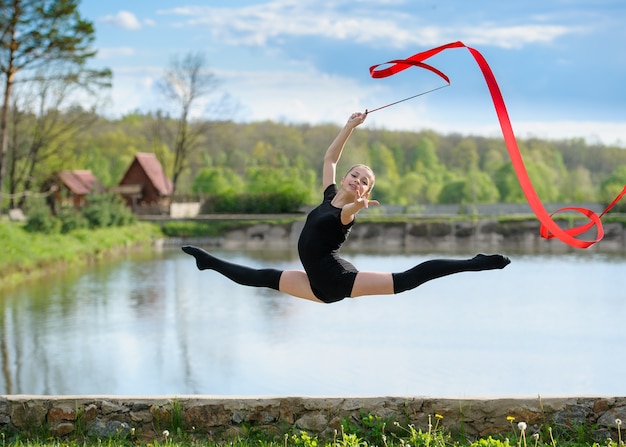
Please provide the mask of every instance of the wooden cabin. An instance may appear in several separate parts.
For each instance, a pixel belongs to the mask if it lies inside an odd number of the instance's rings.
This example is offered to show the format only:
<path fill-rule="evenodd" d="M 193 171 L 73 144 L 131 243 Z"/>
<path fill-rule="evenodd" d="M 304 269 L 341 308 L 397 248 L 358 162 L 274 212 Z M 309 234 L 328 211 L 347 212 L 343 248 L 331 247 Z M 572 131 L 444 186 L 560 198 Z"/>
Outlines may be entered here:
<path fill-rule="evenodd" d="M 124 198 L 128 206 L 137 214 L 168 214 L 173 188 L 171 180 L 167 177 L 161 164 L 155 155 L 151 153 L 137 153 L 133 161 L 117 186 L 114 190 Z"/>
<path fill-rule="evenodd" d="M 104 193 L 104 188 L 90 170 L 63 170 L 45 182 L 43 188 L 48 191 L 53 191 L 48 197 L 48 202 L 53 212 L 56 212 L 60 207 L 69 206 L 76 208 L 82 207 L 86 204 L 87 198 L 90 194 Z"/>

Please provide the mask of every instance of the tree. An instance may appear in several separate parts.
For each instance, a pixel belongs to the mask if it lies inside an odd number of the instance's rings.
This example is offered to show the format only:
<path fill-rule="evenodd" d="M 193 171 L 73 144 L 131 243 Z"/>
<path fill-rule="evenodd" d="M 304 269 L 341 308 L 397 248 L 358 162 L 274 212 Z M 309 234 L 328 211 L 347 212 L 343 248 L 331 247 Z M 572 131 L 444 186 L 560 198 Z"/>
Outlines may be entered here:
<path fill-rule="evenodd" d="M 78 9 L 78 0 L 5 0 L 0 5 L 0 70 L 4 76 L 3 102 L 0 111 L 0 193 L 4 184 L 9 143 L 9 134 L 8 121 L 12 92 L 20 72 L 26 75 L 21 80 L 27 82 L 29 73 L 32 79 L 49 67 L 55 67 L 51 74 L 55 77 L 62 77 L 67 83 L 80 84 L 86 87 L 96 81 L 107 86 L 111 74 L 109 70 L 90 70 L 85 65 L 97 53 L 91 48 L 94 38 L 94 29 L 92 23 L 81 18 Z"/>
<path fill-rule="evenodd" d="M 490 203 L 497 203 L 499 200 L 499 191 L 489 175 L 487 173 L 474 169 L 469 172 L 464 184 L 462 202 L 467 204 Z"/>
<path fill-rule="evenodd" d="M 440 170 L 442 167 L 436 152 L 436 146 L 432 139 L 428 137 L 421 137 L 413 149 L 411 155 L 409 163 L 411 167 L 417 170 L 421 170 L 424 169 L 428 171 L 433 170 Z"/>
<path fill-rule="evenodd" d="M 12 105 L 11 115 L 17 116 L 10 131 L 15 135 L 9 144 L 9 156 L 4 160 L 8 170 L 8 188 L 14 198 L 19 190 L 26 193 L 32 190 L 37 181 L 48 177 L 55 171 L 62 169 L 69 164 L 69 160 L 75 160 L 72 153 L 67 150 L 68 146 L 76 137 L 78 133 L 85 130 L 97 121 L 97 115 L 78 106 L 70 106 L 71 95 L 77 86 L 67 82 L 64 76 L 57 77 L 41 74 L 37 79 L 23 84 L 15 92 L 16 99 Z M 25 206 L 26 194 L 22 194 L 16 206 L 21 208 Z M 16 120 L 22 117 L 22 125 Z M 12 198 L 11 206 L 15 205 Z"/>
<path fill-rule="evenodd" d="M 620 193 L 626 184 L 626 165 L 616 166 L 613 172 L 602 181 L 601 186 L 601 195 L 602 201 L 608 204 Z M 621 203 L 616 206 L 615 210 L 622 212 L 626 209 L 626 205 Z"/>
<path fill-rule="evenodd" d="M 203 168 L 195 178 L 193 184 L 193 192 L 211 195 L 239 194 L 244 190 L 245 184 L 244 180 L 235 173 L 232 169 L 225 167 L 217 167 L 213 168 Z"/>
<path fill-rule="evenodd" d="M 562 183 L 562 189 L 561 193 L 563 202 L 576 202 L 580 203 L 585 202 L 593 202 L 598 196 L 598 188 L 594 187 L 592 179 L 589 170 L 581 166 L 571 171 L 565 178 Z"/>
<path fill-rule="evenodd" d="M 211 123 L 207 121 L 192 121 L 192 114 L 201 108 L 200 101 L 205 97 L 217 91 L 218 82 L 214 74 L 207 70 L 205 58 L 202 53 L 189 53 L 182 58 L 176 56 L 172 59 L 170 67 L 166 71 L 158 86 L 166 99 L 176 111 L 177 116 L 175 130 L 164 135 L 169 130 L 163 119 L 157 121 L 156 136 L 167 142 L 174 151 L 174 160 L 171 168 L 173 189 L 172 194 L 176 191 L 180 176 L 187 167 L 190 153 L 198 147 L 202 136 L 209 131 Z M 223 95 L 222 100 L 212 104 L 219 110 L 227 106 L 227 98 Z M 199 112 L 205 113 L 206 109 Z M 159 112 L 158 116 L 163 117 Z"/>
<path fill-rule="evenodd" d="M 477 167 L 479 159 L 476 143 L 473 139 L 465 138 L 452 148 L 452 158 L 450 161 L 449 168 L 466 173 Z"/>

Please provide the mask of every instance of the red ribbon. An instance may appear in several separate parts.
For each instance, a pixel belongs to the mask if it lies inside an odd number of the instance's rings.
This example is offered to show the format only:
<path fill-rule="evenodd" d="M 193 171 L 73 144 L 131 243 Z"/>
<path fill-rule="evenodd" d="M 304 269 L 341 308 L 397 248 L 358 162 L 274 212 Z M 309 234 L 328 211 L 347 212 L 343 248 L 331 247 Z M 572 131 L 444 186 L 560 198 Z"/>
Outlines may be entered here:
<path fill-rule="evenodd" d="M 605 234 L 600 218 L 610 210 L 626 193 L 626 184 L 621 192 L 606 208 L 600 215 L 589 209 L 577 207 L 568 207 L 557 210 L 554 214 L 549 214 L 541 202 L 530 180 L 519 150 L 504 101 L 498 85 L 490 67 L 480 52 L 458 41 L 415 54 L 406 59 L 394 60 L 370 67 L 370 73 L 373 78 L 383 78 L 388 77 L 413 66 L 428 69 L 449 83 L 449 79 L 445 74 L 433 67 L 423 63 L 423 61 L 447 49 L 454 48 L 466 48 L 472 55 L 481 70 L 491 95 L 507 149 L 520 184 L 530 206 L 541 224 L 540 231 L 541 236 L 547 239 L 556 238 L 575 248 L 588 248 L 601 240 Z M 578 212 L 588 217 L 590 221 L 583 225 L 567 229 L 563 229 L 553 220 L 552 216 L 562 211 L 573 211 Z M 595 226 L 597 230 L 596 238 L 592 241 L 580 240 L 575 237 L 589 230 Z M 384 68 L 378 68 L 386 65 L 390 65 Z"/>

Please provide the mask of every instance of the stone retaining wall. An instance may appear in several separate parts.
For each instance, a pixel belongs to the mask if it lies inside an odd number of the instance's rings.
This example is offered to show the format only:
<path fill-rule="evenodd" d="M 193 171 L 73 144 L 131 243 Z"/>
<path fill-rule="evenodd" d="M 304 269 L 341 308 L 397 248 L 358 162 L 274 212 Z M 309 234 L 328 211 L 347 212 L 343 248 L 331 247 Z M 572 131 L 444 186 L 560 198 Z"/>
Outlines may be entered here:
<path fill-rule="evenodd" d="M 344 248 L 362 251 L 366 250 L 379 252 L 390 251 L 399 251 L 476 252 L 474 251 L 541 253 L 563 253 L 577 250 L 556 239 L 547 240 L 540 236 L 540 223 L 535 219 L 526 219 L 501 221 L 488 219 L 472 221 L 458 220 L 439 220 L 435 221 L 413 220 L 397 222 L 372 222 L 361 218 L 358 224 L 354 226 Z M 293 223 L 279 224 L 258 224 L 242 225 L 240 229 L 231 231 L 223 237 L 193 241 L 188 239 L 172 238 L 161 243 L 165 245 L 178 246 L 184 243 L 219 246 L 229 249 L 281 249 L 295 247 L 304 222 L 304 219 Z M 605 235 L 601 242 L 593 247 L 594 251 L 605 253 L 626 253 L 626 228 L 619 223 L 604 223 Z M 596 237 L 595 228 L 577 238 L 584 240 L 594 240 Z M 567 222 L 558 221 L 563 227 L 567 227 Z"/>
<path fill-rule="evenodd" d="M 462 433 L 471 439 L 512 432 L 512 426 L 507 417 L 514 417 L 516 422 L 527 422 L 529 436 L 545 425 L 555 430 L 565 429 L 574 430 L 582 426 L 593 427 L 593 437 L 603 443 L 609 437 L 617 439 L 617 420 L 626 421 L 626 397 L 576 397 L 465 399 L 410 397 L 227 397 L 201 396 L 151 397 L 88 396 L 0 396 L 0 430 L 8 435 L 19 434 L 25 438 L 40 437 L 69 438 L 87 436 L 102 438 L 131 436 L 139 440 L 149 440 L 163 437 L 164 432 L 192 434 L 202 439 L 218 440 L 235 438 L 250 429 L 261 429 L 270 434 L 296 433 L 301 430 L 322 438 L 331 439 L 336 432 L 341 432 L 342 423 L 360 424 L 364 416 L 372 415 L 388 422 L 386 429 L 390 432 L 394 431 L 394 421 L 405 427 L 412 423 L 417 429 L 427 430 L 429 418 L 441 415 L 440 423 L 444 430 L 451 433 Z"/>

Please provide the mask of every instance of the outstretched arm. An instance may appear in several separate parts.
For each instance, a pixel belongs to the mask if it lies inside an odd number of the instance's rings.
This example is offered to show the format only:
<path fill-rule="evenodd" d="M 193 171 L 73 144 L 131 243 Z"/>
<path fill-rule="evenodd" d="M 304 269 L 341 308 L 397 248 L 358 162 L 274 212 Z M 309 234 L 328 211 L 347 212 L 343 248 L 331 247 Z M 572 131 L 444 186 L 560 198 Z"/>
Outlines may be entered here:
<path fill-rule="evenodd" d="M 344 147 L 353 130 L 364 121 L 367 115 L 364 113 L 357 112 L 352 114 L 344 126 L 328 148 L 324 157 L 322 180 L 324 190 L 330 185 L 335 183 L 336 170 L 336 166 L 341 156 Z"/>
<path fill-rule="evenodd" d="M 353 202 L 345 204 L 342 208 L 341 215 L 341 220 L 344 225 L 346 225 L 353 221 L 357 213 L 364 208 L 369 208 L 370 205 L 380 205 L 379 201 L 367 199 L 369 194 L 365 195 L 356 195 Z"/>

